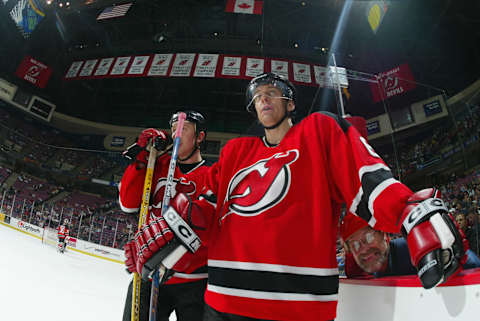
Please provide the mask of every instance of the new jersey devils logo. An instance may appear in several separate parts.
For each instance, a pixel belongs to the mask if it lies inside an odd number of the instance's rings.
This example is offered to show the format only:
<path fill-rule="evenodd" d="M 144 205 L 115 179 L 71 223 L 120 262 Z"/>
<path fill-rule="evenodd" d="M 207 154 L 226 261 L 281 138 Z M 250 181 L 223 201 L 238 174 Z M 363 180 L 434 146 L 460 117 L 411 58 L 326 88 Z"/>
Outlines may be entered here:
<path fill-rule="evenodd" d="M 276 205 L 283 199 L 288 192 L 291 181 L 291 176 L 290 165 L 298 159 L 299 151 L 295 149 L 282 153 L 278 153 L 267 159 L 261 160 L 254 164 L 237 172 L 231 180 L 229 184 L 228 191 L 226 196 L 225 205 L 228 209 L 227 213 L 221 219 L 233 213 L 242 216 L 255 216 Z"/>
<path fill-rule="evenodd" d="M 196 190 L 196 184 L 192 181 L 187 180 L 183 177 L 179 178 L 181 179 L 174 178 L 173 183 L 172 193 L 171 197 L 173 198 L 178 193 L 183 193 L 189 195 L 195 194 Z M 154 197 L 155 201 L 154 203 L 154 207 L 161 206 L 161 201 L 162 203 L 167 180 L 168 179 L 164 178 L 159 179 L 155 188 Z"/>

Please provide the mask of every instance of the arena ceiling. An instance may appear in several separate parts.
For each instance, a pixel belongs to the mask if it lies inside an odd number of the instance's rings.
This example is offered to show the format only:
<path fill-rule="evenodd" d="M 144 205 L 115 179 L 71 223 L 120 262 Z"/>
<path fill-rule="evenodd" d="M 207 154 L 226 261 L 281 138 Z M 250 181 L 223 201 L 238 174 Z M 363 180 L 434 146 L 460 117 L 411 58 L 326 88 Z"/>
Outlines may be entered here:
<path fill-rule="evenodd" d="M 388 0 L 388 9 L 376 35 L 368 25 L 365 10 L 366 1 L 353 1 L 348 16 L 340 20 L 346 0 L 264 0 L 264 15 L 233 14 L 224 12 L 226 0 L 70 0 L 70 5 L 60 8 L 59 3 L 68 0 L 56 0 L 50 5 L 43 5 L 47 15 L 27 40 L 23 38 L 8 14 L 18 0 L 4 0 L 0 4 L 0 71 L 2 76 L 56 103 L 57 111 L 85 119 L 123 125 L 164 127 L 171 112 L 183 107 L 197 109 L 205 113 L 213 130 L 242 133 L 252 132 L 253 119 L 244 110 L 244 89 L 248 80 L 150 77 L 64 81 L 63 77 L 73 60 L 157 53 L 213 53 L 282 58 L 326 65 L 331 52 L 335 51 L 337 64 L 348 69 L 374 74 L 408 63 L 418 84 L 417 90 L 388 101 L 387 108 L 396 108 L 444 92 L 450 97 L 480 78 L 480 2 L 475 0 L 458 1 L 450 0 Z M 370 117 L 384 112 L 384 104 L 373 104 L 368 82 L 351 81 L 346 109 L 351 114 Z M 15 77 L 14 72 L 25 54 L 32 56 L 53 68 L 53 74 L 46 88 L 40 90 Z M 314 110 L 337 110 L 332 90 L 297 86 L 299 93 L 297 108 L 300 119 Z M 107 6 L 132 1 L 133 4 L 126 16 L 97 22 L 96 17 Z M 334 36 L 340 34 L 338 26 L 341 20 L 342 32 L 333 51 Z"/>

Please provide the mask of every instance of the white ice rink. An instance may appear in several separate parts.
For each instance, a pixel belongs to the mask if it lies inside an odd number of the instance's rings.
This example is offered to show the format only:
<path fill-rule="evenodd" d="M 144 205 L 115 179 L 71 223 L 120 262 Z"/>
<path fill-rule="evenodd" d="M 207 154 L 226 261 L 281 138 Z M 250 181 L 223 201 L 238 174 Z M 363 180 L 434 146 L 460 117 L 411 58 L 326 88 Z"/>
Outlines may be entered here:
<path fill-rule="evenodd" d="M 127 274 L 122 264 L 112 262 L 92 257 L 68 250 L 63 254 L 58 253 L 54 247 L 44 244 L 38 239 L 12 229 L 0 224 L 0 275 L 2 279 L 0 284 L 0 320 L 7 321 L 121 321 L 127 288 L 132 277 Z"/>

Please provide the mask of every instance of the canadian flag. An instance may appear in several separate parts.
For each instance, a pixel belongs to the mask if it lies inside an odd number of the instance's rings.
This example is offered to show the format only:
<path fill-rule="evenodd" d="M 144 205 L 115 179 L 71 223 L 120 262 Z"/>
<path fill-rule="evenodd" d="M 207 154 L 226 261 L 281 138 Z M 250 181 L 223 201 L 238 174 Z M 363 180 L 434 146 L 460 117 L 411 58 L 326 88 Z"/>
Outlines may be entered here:
<path fill-rule="evenodd" d="M 226 9 L 225 7 L 225 12 L 239 13 L 248 14 L 256 14 L 261 15 L 262 13 L 263 5 L 263 1 L 251 0 L 227 0 Z"/>

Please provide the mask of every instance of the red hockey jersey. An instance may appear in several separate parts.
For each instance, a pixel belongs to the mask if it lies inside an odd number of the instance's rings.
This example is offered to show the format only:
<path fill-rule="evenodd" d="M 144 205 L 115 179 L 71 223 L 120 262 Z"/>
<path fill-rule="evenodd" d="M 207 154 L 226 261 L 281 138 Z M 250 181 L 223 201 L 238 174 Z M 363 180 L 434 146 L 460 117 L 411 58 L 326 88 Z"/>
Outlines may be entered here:
<path fill-rule="evenodd" d="M 59 239 L 65 239 L 68 235 L 69 237 L 69 231 L 68 227 L 64 225 L 59 225 L 57 229 L 57 235 Z"/>
<path fill-rule="evenodd" d="M 202 236 L 210 238 L 208 253 L 208 284 L 205 296 L 206 303 L 218 311 L 262 319 L 307 321 L 335 319 L 336 313 L 338 286 L 338 270 L 336 258 L 336 243 L 340 204 L 346 203 L 350 211 L 358 215 L 377 228 L 392 232 L 398 232 L 400 228 L 400 217 L 406 201 L 412 193 L 407 187 L 393 178 L 390 170 L 352 125 L 330 113 L 314 113 L 289 130 L 278 146 L 270 147 L 261 137 L 248 137 L 231 140 L 223 148 L 218 162 L 212 166 L 207 178 L 205 194 L 197 202 L 212 219 L 209 233 Z"/>
<path fill-rule="evenodd" d="M 119 203 L 122 210 L 128 213 L 137 213 L 140 209 L 142 198 L 146 168 L 137 169 L 135 163 L 131 163 L 125 171 L 119 186 Z M 204 165 L 204 161 L 198 165 L 187 173 L 183 174 L 177 166 L 174 175 L 174 188 L 172 192 L 172 198 L 179 192 L 186 194 L 196 199 L 204 182 L 205 174 L 209 167 Z M 206 246 L 202 246 L 193 256 L 193 260 L 189 255 L 181 260 L 187 260 L 191 259 L 191 263 L 186 271 L 176 272 L 165 284 L 182 283 L 196 281 L 207 278 L 206 267 L 206 263 L 207 251 Z M 166 154 L 157 159 L 152 180 L 152 197 L 150 201 L 150 209 L 153 207 L 161 209 L 163 200 L 169 165 L 171 157 Z M 148 224 L 149 218 L 146 219 Z"/>

